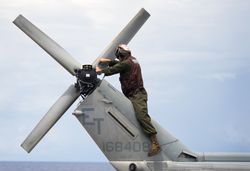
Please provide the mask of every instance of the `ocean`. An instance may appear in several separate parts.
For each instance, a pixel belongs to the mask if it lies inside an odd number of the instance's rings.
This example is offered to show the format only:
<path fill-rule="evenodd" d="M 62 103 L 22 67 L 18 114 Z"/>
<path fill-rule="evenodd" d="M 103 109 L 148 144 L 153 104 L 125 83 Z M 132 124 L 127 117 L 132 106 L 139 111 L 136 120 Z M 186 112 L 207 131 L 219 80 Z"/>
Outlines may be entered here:
<path fill-rule="evenodd" d="M 1 162 L 0 160 L 0 171 L 115 171 L 112 166 L 108 163 L 99 163 L 71 162 Z"/>

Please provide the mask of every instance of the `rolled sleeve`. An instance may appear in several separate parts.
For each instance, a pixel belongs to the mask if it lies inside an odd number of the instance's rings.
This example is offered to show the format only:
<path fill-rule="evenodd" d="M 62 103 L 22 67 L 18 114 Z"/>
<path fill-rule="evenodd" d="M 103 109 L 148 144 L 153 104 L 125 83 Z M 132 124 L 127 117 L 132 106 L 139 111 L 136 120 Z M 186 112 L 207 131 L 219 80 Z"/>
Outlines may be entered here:
<path fill-rule="evenodd" d="M 130 70 L 130 66 L 127 62 L 123 62 L 115 61 L 115 64 L 113 61 L 108 65 L 110 66 L 106 68 L 101 71 L 107 76 L 116 74 L 129 71 Z"/>

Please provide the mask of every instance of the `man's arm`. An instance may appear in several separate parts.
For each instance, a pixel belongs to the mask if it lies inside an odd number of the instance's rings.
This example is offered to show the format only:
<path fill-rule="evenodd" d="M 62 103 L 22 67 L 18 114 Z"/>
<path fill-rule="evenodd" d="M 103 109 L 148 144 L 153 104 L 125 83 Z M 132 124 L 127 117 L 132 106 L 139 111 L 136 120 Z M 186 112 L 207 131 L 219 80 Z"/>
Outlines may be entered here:
<path fill-rule="evenodd" d="M 100 58 L 99 61 L 99 63 L 108 63 L 112 61 L 111 59 L 107 58 Z"/>
<path fill-rule="evenodd" d="M 126 62 L 122 61 L 124 62 L 116 61 L 110 61 L 109 63 L 109 67 L 103 69 L 97 66 L 96 68 L 96 72 L 99 74 L 103 73 L 107 76 L 113 75 L 118 73 L 125 72 L 130 70 L 130 65 Z"/>
<path fill-rule="evenodd" d="M 98 65 L 96 66 L 96 70 L 97 74 L 101 74 L 102 72 L 102 70 L 103 68 L 111 65 L 112 66 L 116 64 L 116 62 L 111 62 L 114 61 L 108 58 L 100 58 L 99 61 Z M 99 67 L 100 66 L 102 67 Z"/>

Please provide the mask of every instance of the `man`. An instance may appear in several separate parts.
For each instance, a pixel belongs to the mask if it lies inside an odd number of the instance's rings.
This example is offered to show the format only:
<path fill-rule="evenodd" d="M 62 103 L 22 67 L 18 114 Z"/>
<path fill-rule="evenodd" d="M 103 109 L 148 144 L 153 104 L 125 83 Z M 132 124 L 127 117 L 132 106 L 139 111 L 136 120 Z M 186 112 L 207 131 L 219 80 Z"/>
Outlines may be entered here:
<path fill-rule="evenodd" d="M 147 93 L 143 85 L 143 81 L 141 71 L 140 65 L 135 58 L 131 56 L 131 52 L 125 44 L 122 44 L 117 47 L 115 54 L 119 60 L 111 60 L 107 58 L 102 58 L 98 61 L 101 63 L 107 63 L 109 67 L 102 69 L 97 66 L 96 71 L 98 74 L 103 73 L 107 76 L 113 75 L 119 73 L 120 75 L 121 88 L 125 96 L 130 99 L 133 105 L 136 115 L 137 119 L 142 127 L 143 131 L 150 137 L 151 142 L 151 146 L 148 155 L 149 157 L 157 154 L 160 150 L 160 146 L 156 136 L 157 132 L 154 126 L 152 125 L 150 115 L 149 117 L 147 106 Z"/>

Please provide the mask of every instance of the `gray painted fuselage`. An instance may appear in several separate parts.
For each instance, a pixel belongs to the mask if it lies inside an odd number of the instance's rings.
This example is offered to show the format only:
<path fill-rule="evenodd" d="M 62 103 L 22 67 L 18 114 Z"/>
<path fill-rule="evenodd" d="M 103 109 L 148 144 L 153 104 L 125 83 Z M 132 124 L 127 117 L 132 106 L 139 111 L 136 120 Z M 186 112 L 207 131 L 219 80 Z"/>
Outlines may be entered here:
<path fill-rule="evenodd" d="M 114 88 L 111 84 L 104 80 L 103 80 L 100 85 L 85 101 L 81 102 L 74 112 L 74 114 L 86 130 L 114 167 L 118 170 L 128 170 L 131 164 L 135 164 L 138 170 L 168 170 L 172 171 L 181 170 L 243 170 L 250 170 L 250 154 L 246 153 L 197 153 L 193 152 L 185 146 L 177 139 L 159 125 L 154 120 L 152 121 L 158 132 L 157 136 L 162 149 L 158 155 L 148 158 L 147 153 L 150 145 L 148 137 L 143 133 L 139 124 L 136 119 L 132 104 L 121 92 Z"/>

